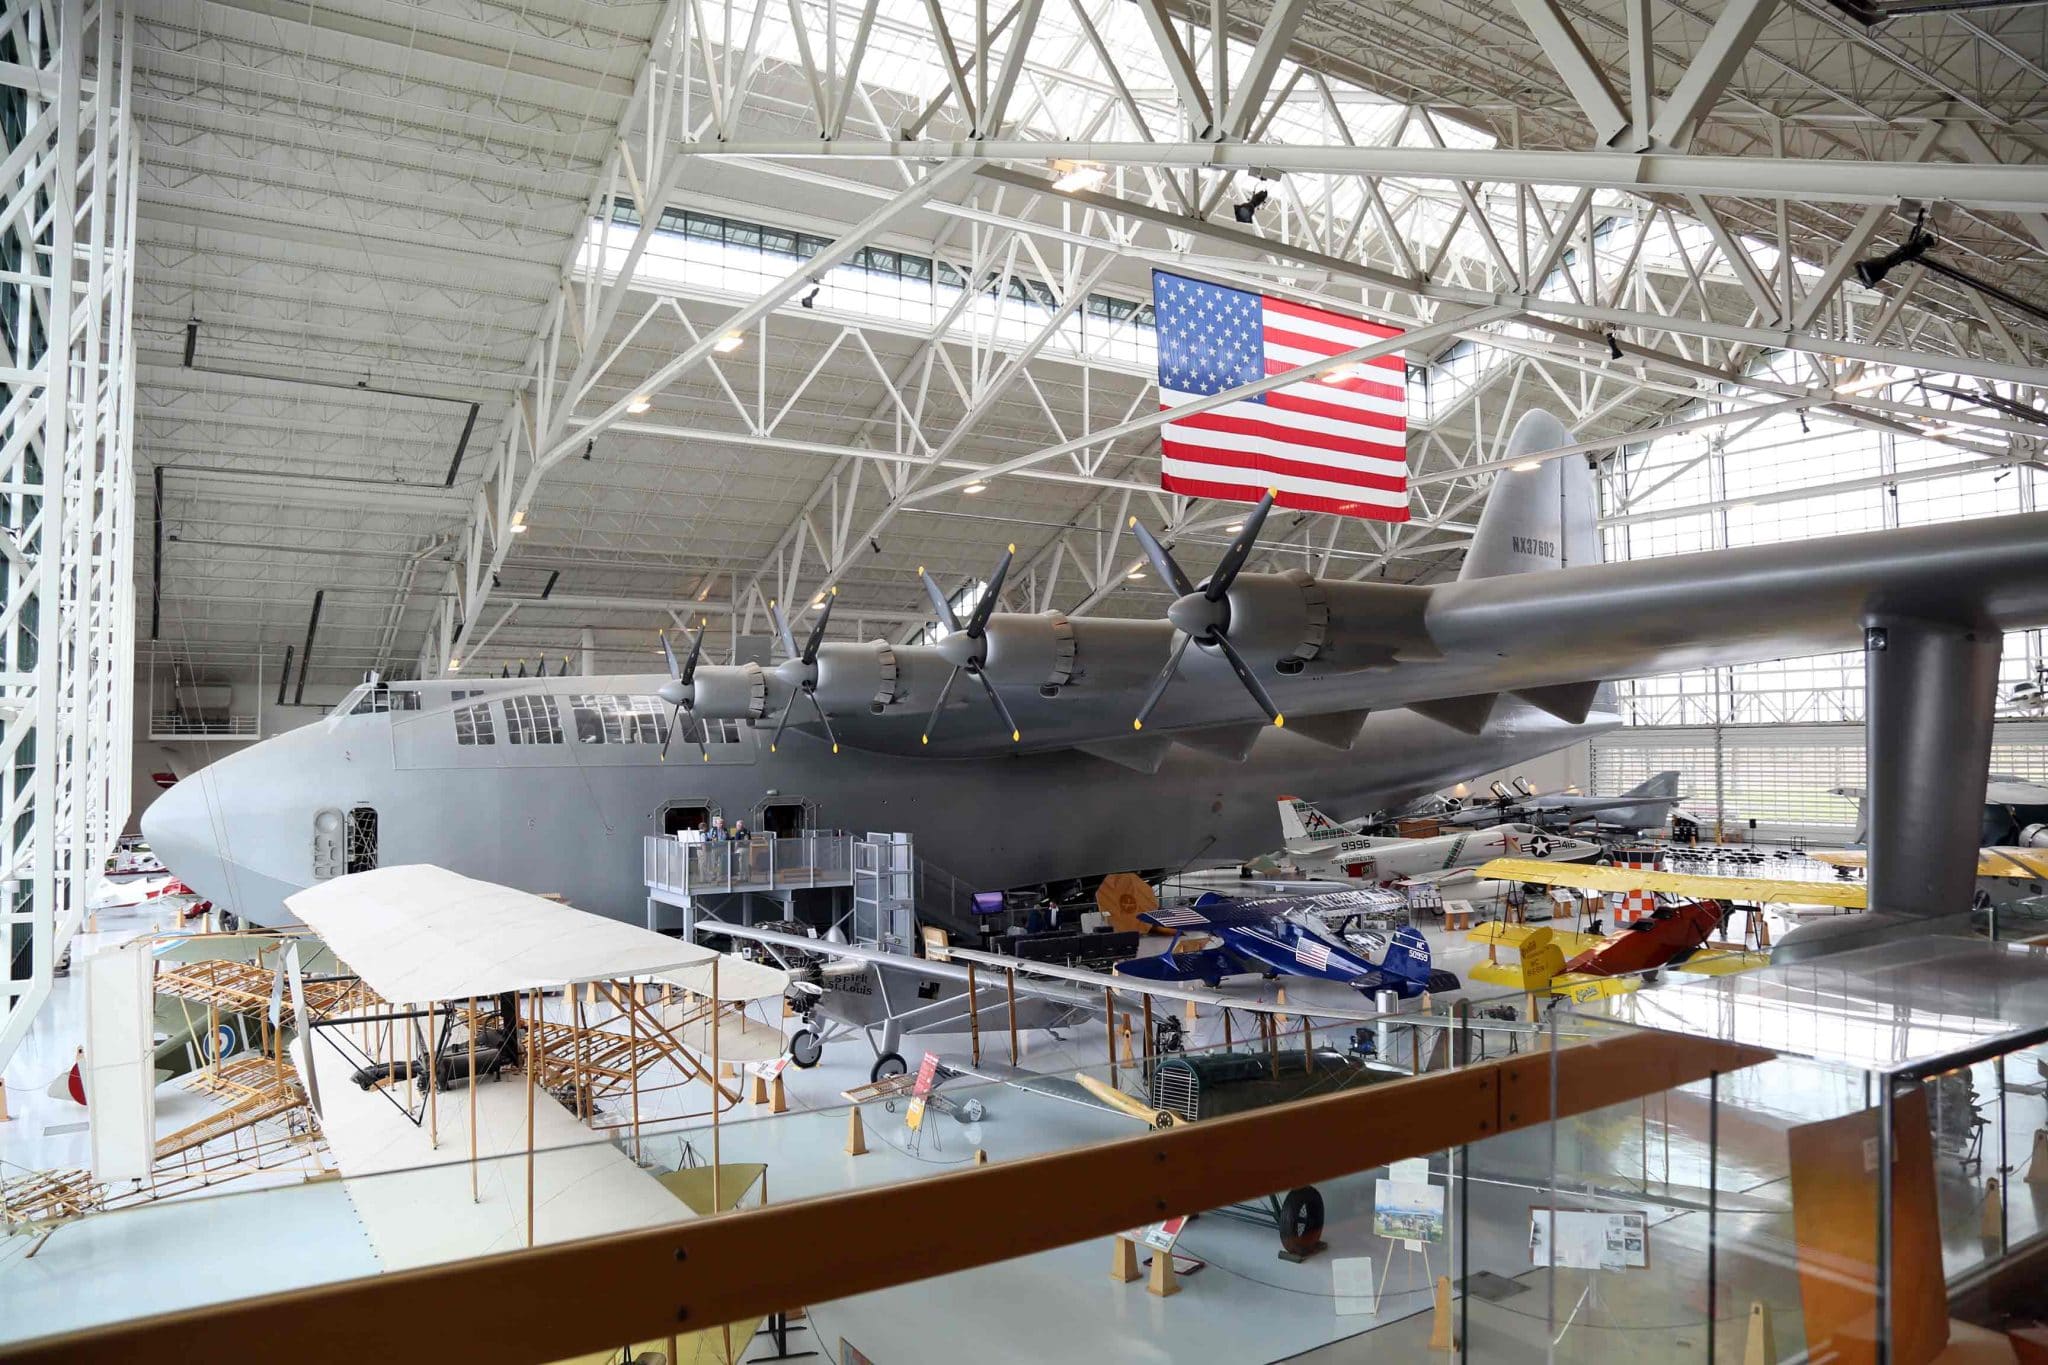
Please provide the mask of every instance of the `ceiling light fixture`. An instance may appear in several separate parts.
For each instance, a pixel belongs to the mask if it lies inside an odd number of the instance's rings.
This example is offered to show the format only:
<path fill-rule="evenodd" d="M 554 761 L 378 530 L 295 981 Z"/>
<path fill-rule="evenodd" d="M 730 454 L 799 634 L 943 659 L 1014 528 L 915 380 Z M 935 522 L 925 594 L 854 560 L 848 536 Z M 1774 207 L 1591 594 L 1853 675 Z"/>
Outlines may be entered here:
<path fill-rule="evenodd" d="M 1936 242 L 1935 236 L 1925 230 L 1918 219 L 1905 241 L 1890 252 L 1858 261 L 1853 269 L 1857 279 L 1865 288 L 1874 288 L 1899 266 L 1919 260 Z"/>
<path fill-rule="evenodd" d="M 629 400 L 626 411 L 630 414 L 636 415 L 643 414 L 650 410 L 652 403 L 651 396 L 644 394 L 638 394 Z"/>
<path fill-rule="evenodd" d="M 1356 364 L 1345 364 L 1326 371 L 1317 377 L 1320 382 L 1334 385 L 1364 377 L 1363 368 Z"/>
<path fill-rule="evenodd" d="M 510 529 L 513 534 L 523 534 L 526 530 L 526 515 L 523 509 L 514 512 L 511 523 Z"/>
<path fill-rule="evenodd" d="M 452 672 L 460 670 L 462 661 L 458 658 L 451 658 L 448 669 Z"/>
<path fill-rule="evenodd" d="M 1131 580 L 1140 580 L 1144 578 L 1146 573 L 1141 569 L 1134 569 L 1127 574 L 1127 578 Z"/>
<path fill-rule="evenodd" d="M 713 350 L 721 354 L 729 354 L 738 350 L 744 343 L 744 338 L 739 332 L 729 332 L 717 340 L 713 346 Z"/>
<path fill-rule="evenodd" d="M 1096 188 L 1104 182 L 1108 174 L 1104 167 L 1089 163 L 1060 160 L 1053 163 L 1054 174 L 1053 189 L 1061 193 L 1074 193 Z"/>
<path fill-rule="evenodd" d="M 1270 192 L 1262 188 L 1255 191 L 1246 198 L 1233 205 L 1233 216 L 1238 223 L 1250 225 L 1254 222 L 1258 211 L 1270 198 Z"/>
<path fill-rule="evenodd" d="M 986 491 L 988 485 L 984 482 L 977 481 L 964 486 L 962 491 L 969 495 L 977 495 Z"/>
<path fill-rule="evenodd" d="M 1514 463 L 1510 467 L 1511 472 L 1530 472 L 1540 468 L 1542 461 L 1535 459 L 1526 459 Z"/>

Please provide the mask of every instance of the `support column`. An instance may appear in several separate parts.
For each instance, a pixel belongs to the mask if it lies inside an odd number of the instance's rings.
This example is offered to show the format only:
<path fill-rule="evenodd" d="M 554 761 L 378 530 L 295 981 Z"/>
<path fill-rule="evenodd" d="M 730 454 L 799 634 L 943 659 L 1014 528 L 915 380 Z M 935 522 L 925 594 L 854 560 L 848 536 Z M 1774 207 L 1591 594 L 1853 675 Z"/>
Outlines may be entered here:
<path fill-rule="evenodd" d="M 1967 909 L 1974 893 L 1980 818 L 1988 772 L 2002 636 L 1996 631 L 1903 618 L 1877 620 L 1866 628 L 1867 833 L 1870 910 L 1922 917 L 1951 915 Z"/>
<path fill-rule="evenodd" d="M 1974 890 L 1980 820 L 1989 763 L 2002 635 L 1997 630 L 1907 617 L 1880 617 L 1866 623 L 1866 828 L 1870 913 L 1805 926 L 1789 934 L 1773 952 L 1774 961 L 1794 961 L 1929 933 L 1967 933 Z"/>

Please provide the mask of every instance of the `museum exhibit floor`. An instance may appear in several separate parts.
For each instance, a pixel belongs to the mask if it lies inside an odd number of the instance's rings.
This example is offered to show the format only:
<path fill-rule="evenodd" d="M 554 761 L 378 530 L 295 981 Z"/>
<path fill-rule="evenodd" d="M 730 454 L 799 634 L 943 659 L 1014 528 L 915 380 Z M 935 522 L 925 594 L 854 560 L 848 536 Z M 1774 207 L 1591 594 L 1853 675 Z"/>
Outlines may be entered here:
<path fill-rule="evenodd" d="M 1458 1311 L 1476 1360 L 1541 1360 L 1554 1339 L 1560 1358 L 1596 1361 L 1708 1360 L 1710 1247 L 1713 1333 L 1723 1359 L 1758 1302 L 1770 1309 L 1780 1345 L 1799 1340 L 1800 1304 L 1783 1145 L 1790 1126 L 1864 1102 L 1859 1081 L 1844 1070 L 1831 1091 L 1816 1089 L 1811 1074 L 1768 1066 L 1720 1079 L 1716 1118 L 1704 1085 L 1652 1096 L 1559 1125 L 1516 1132 L 1428 1161 L 1452 1211 L 1444 1240 L 1408 1247 L 1373 1231 L 1376 1168 L 1324 1183 L 1326 1250 L 1296 1264 L 1282 1259 L 1273 1227 L 1212 1211 L 1182 1232 L 1180 1293 L 1163 1299 L 1111 1278 L 1108 1237 L 810 1308 L 808 1325 L 823 1350 L 845 1341 L 875 1361 L 1096 1359 L 1263 1361 L 1414 1360 L 1431 1333 L 1431 1278 L 1452 1273 L 1472 1287 Z M 679 1090 L 645 1096 L 639 1157 L 657 1170 L 718 1161 L 767 1165 L 767 1196 L 776 1203 L 964 1168 L 980 1149 L 996 1162 L 1141 1132 L 1138 1123 L 1096 1105 L 1070 1077 L 1078 1068 L 1106 1076 L 1108 1046 L 1100 1024 L 1026 1036 L 1019 1067 L 1009 1066 L 1007 1035 L 984 1036 L 981 1068 L 941 1090 L 956 1101 L 979 1096 L 987 1112 L 974 1124 L 934 1111 L 914 1134 L 902 1108 L 864 1107 L 865 1156 L 848 1156 L 845 1089 L 867 1081 L 872 1054 L 857 1038 L 834 1044 L 816 1069 L 785 1073 L 791 1113 L 772 1116 L 743 1105 L 718 1127 L 662 1125 L 691 1102 Z M 379 1271 L 343 1182 L 294 1180 L 288 1188 L 243 1181 L 220 1193 L 105 1214 L 0 1243 L 4 1339 Z M 1939 1165 L 1944 1256 L 1952 1273 L 1984 1255 L 1979 1212 L 1985 1172 L 2011 1164 L 2008 1237 L 2015 1244 L 2048 1225 L 2048 1186 L 2025 1181 L 2032 1133 L 2048 1124 L 2036 1048 L 2005 1060 L 2003 1128 L 1977 1134 L 1977 1165 L 1946 1158 Z M 84 1110 L 41 1090 L 70 1060 L 78 1028 L 80 977 L 67 979 L 8 1074 L 15 1121 L 0 1127 L 0 1158 L 10 1169 L 84 1162 Z M 1643 1213 L 1647 1264 L 1619 1270 L 1551 1270 L 1531 1264 L 1531 1215 L 1551 1205 Z M 1636 997 L 1642 1019 L 1659 1010 L 1694 1030 L 1727 990 L 1686 979 Z M 970 1068 L 968 1037 L 904 1040 L 912 1068 L 928 1043 L 948 1065 Z M 172 1081 L 159 1089 L 161 1124 L 189 1122 L 198 1099 Z M 876 1227 L 859 1233 L 878 1258 L 917 1239 L 916 1227 Z M 1190 1026 L 1190 1048 L 1220 1043 L 1221 1020 L 1206 1012 Z M 996 1231 L 1017 1211 L 970 1206 L 956 1215 Z M 151 927 L 145 915 L 105 921 L 103 942 Z M 1469 946 L 1433 933 L 1449 963 Z M 1295 985 L 1288 1002 L 1312 1009 L 1316 991 Z"/>

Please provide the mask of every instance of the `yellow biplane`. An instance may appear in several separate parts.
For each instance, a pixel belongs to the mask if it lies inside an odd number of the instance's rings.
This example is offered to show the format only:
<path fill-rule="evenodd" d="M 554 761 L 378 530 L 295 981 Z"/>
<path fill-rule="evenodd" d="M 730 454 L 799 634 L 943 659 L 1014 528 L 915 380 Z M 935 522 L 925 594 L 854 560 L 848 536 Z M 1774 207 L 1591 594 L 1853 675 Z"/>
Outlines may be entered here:
<path fill-rule="evenodd" d="M 1497 859 L 1482 866 L 1474 875 L 1505 880 L 1623 892 L 1655 891 L 1686 899 L 1606 936 L 1542 926 L 1490 923 L 1470 932 L 1468 939 L 1488 945 L 1488 960 L 1467 970 L 1470 979 L 1533 993 L 1549 992 L 1580 1003 L 1637 989 L 1645 973 L 1666 967 L 1697 974 L 1728 975 L 1766 965 L 1769 954 L 1711 943 L 1722 922 L 1721 904 L 1734 901 L 1805 900 L 1833 904 L 1862 904 L 1862 887 L 1828 882 L 1703 876 L 1517 859 Z M 1499 947 L 1515 948 L 1519 960 L 1510 964 L 1497 960 Z"/>
<path fill-rule="evenodd" d="M 1979 879 L 2048 881 L 2048 849 L 2011 846 L 1995 846 L 1980 848 L 1976 873 Z M 1868 853 L 1861 849 L 1812 851 L 1807 856 L 1836 868 L 1861 870 L 1867 869 Z"/>

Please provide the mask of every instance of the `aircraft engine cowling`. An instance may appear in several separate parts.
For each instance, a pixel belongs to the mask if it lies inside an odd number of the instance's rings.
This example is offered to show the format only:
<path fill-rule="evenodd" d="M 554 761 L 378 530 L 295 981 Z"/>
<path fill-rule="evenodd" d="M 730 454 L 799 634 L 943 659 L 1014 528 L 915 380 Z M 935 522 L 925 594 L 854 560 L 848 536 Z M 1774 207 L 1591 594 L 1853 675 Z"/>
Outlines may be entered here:
<path fill-rule="evenodd" d="M 1283 672 L 1296 670 L 1319 657 L 1327 643 L 1330 616 L 1324 584 L 1302 570 L 1290 570 L 1275 574 L 1240 573 L 1227 591 L 1229 639 L 1256 669 L 1279 667 Z M 1198 593 L 1175 604 L 1176 612 L 1187 602 L 1201 598 Z M 1173 615 L 1176 625 L 1185 631 L 1190 624 Z"/>
<path fill-rule="evenodd" d="M 2048 824 L 2036 823 L 2025 826 L 2020 832 L 2019 839 L 2020 846 L 2032 848 L 2048 848 Z"/>
<path fill-rule="evenodd" d="M 893 703 L 902 694 L 896 650 L 884 640 L 857 643 L 823 643 L 818 650 L 816 696 L 829 710 L 852 709 L 879 709 Z"/>
<path fill-rule="evenodd" d="M 693 713 L 701 719 L 758 719 L 766 713 L 768 705 L 768 674 L 759 664 L 750 662 L 735 666 L 699 665 L 693 680 Z"/>
<path fill-rule="evenodd" d="M 987 626 L 986 651 L 982 669 L 991 681 L 1006 687 L 1061 688 L 1074 677 L 1076 661 L 1075 631 L 1065 616 L 1055 611 L 1041 614 L 998 613 L 991 616 Z"/>
<path fill-rule="evenodd" d="M 1094 617 L 1069 620 L 1074 645 L 1072 679 L 1074 685 L 1105 693 L 1120 688 L 1143 688 L 1159 672 L 1175 637 L 1163 621 Z"/>

